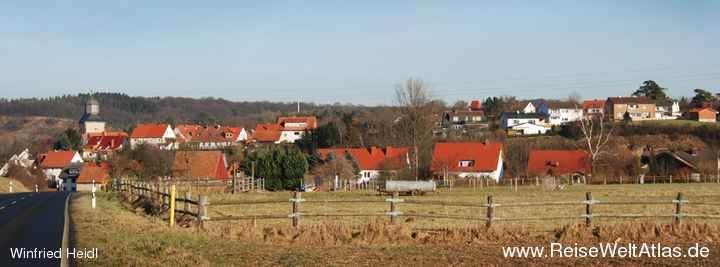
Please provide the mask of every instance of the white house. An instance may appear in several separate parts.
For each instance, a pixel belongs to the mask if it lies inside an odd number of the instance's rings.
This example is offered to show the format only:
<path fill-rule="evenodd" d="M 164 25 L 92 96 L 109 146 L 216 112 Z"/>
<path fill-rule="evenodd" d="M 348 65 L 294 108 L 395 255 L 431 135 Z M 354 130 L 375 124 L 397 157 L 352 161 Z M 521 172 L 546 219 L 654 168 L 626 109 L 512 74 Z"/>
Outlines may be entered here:
<path fill-rule="evenodd" d="M 676 119 L 682 115 L 682 111 L 681 113 L 680 109 L 678 100 L 655 100 L 655 117 L 665 119 Z"/>
<path fill-rule="evenodd" d="M 220 149 L 231 146 L 236 146 L 240 143 L 248 142 L 248 134 L 243 127 L 235 127 L 221 126 L 217 125 L 213 127 L 202 126 L 198 125 L 178 125 L 174 130 L 174 134 L 184 142 L 200 149 Z"/>
<path fill-rule="evenodd" d="M 538 109 L 539 112 L 547 114 L 549 116 L 548 123 L 555 125 L 561 125 L 568 122 L 580 120 L 583 115 L 583 109 L 581 104 L 574 103 L 570 102 L 561 102 L 543 102 Z"/>
<path fill-rule="evenodd" d="M 131 147 L 134 148 L 138 145 L 144 143 L 149 145 L 154 146 L 160 149 L 173 149 L 173 141 L 175 140 L 175 136 L 171 127 L 170 124 L 138 124 L 132 133 L 130 139 Z"/>
<path fill-rule="evenodd" d="M 265 143 L 278 143 L 285 142 L 292 143 L 301 138 L 304 130 L 317 128 L 317 117 L 280 117 L 277 124 L 258 124 L 255 131 L 253 133 L 253 139 L 258 142 Z"/>
<path fill-rule="evenodd" d="M 541 133 L 545 133 L 543 129 L 547 128 L 546 126 L 549 115 L 542 113 L 503 113 L 499 119 L 500 121 L 500 127 L 505 130 L 512 130 L 527 129 L 530 131 L 523 134 L 534 134 L 529 132 L 535 132 L 535 130 L 541 131 Z M 514 128 L 519 125 L 518 129 Z"/>
<path fill-rule="evenodd" d="M 0 168 L 0 176 L 6 176 L 9 171 L 12 164 L 17 165 L 26 168 L 30 167 L 34 161 L 30 158 L 33 156 L 29 153 L 28 149 L 26 149 L 18 155 L 13 155 L 3 166 L 1 170 Z"/>
<path fill-rule="evenodd" d="M 504 164 L 505 160 L 503 147 L 502 143 L 492 143 L 486 140 L 484 143 L 480 142 L 466 143 L 436 143 L 432 161 L 431 169 L 434 173 L 434 179 L 443 180 L 451 179 L 450 177 L 454 176 L 462 178 L 467 177 L 484 177 L 491 178 L 497 182 L 504 176 Z"/>
<path fill-rule="evenodd" d="M 537 112 L 537 108 L 535 107 L 531 101 L 518 101 L 513 104 L 512 110 L 516 110 L 522 113 L 535 113 Z"/>
<path fill-rule="evenodd" d="M 84 162 L 80 155 L 77 151 L 51 151 L 37 159 L 42 161 L 39 163 L 40 168 L 44 169 L 46 176 L 48 180 L 54 180 L 59 187 L 62 182 L 59 178 L 59 176 L 66 163 L 73 162 Z"/>
<path fill-rule="evenodd" d="M 387 163 L 391 165 L 395 165 L 404 162 L 409 165 L 408 148 L 396 148 L 386 147 L 385 149 L 373 147 L 369 149 L 319 149 L 318 151 L 323 157 L 323 159 L 327 159 L 328 153 L 334 153 L 338 156 L 343 156 L 346 150 L 352 155 L 359 166 L 361 178 L 357 182 L 359 183 L 378 178 L 380 174 L 382 164 Z"/>

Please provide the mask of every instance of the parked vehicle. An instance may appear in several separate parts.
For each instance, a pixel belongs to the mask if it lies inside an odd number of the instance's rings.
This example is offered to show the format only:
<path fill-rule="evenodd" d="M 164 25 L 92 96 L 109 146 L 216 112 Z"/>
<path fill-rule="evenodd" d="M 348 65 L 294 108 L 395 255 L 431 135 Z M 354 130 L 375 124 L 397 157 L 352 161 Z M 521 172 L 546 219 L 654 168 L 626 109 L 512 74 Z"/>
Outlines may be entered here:
<path fill-rule="evenodd" d="M 406 194 L 414 196 L 424 195 L 428 192 L 438 192 L 436 184 L 434 181 L 386 181 L 385 188 L 377 189 L 381 194 L 385 193 L 390 194 L 393 192 L 397 192 L 401 194 Z"/>

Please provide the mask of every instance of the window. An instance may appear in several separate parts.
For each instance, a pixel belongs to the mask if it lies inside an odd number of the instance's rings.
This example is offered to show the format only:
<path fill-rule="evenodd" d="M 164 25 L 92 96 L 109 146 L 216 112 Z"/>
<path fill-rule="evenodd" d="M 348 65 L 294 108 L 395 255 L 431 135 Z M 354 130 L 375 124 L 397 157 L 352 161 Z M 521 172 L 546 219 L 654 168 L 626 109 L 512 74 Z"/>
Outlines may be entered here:
<path fill-rule="evenodd" d="M 528 123 L 533 124 L 535 124 L 535 120 L 528 120 Z"/>
<path fill-rule="evenodd" d="M 650 114 L 649 112 L 643 112 L 642 115 L 643 117 L 647 117 L 651 115 Z"/>
<path fill-rule="evenodd" d="M 78 174 L 79 172 L 79 170 L 77 169 L 69 169 L 69 174 Z"/>
<path fill-rule="evenodd" d="M 197 133 L 196 137 L 200 137 L 201 133 Z"/>
<path fill-rule="evenodd" d="M 300 132 L 294 132 L 294 135 L 299 136 L 300 134 Z"/>
<path fill-rule="evenodd" d="M 622 112 L 618 112 L 617 115 L 618 117 L 622 117 L 623 116 Z"/>
<path fill-rule="evenodd" d="M 558 120 L 561 118 L 559 117 L 552 117 L 549 119 L 554 120 Z"/>
<path fill-rule="evenodd" d="M 569 120 L 569 118 L 562 118 L 562 121 L 565 122 Z"/>
<path fill-rule="evenodd" d="M 629 104 L 628 107 L 628 109 L 637 109 L 637 105 L 635 104 Z"/>
<path fill-rule="evenodd" d="M 566 109 L 562 109 L 561 112 L 563 113 L 567 113 L 570 112 Z"/>
<path fill-rule="evenodd" d="M 641 109 L 646 109 L 646 106 L 644 105 L 640 106 L 643 108 Z"/>
<path fill-rule="evenodd" d="M 287 133 L 283 133 L 283 137 L 287 137 Z"/>
<path fill-rule="evenodd" d="M 465 167 L 474 166 L 474 162 L 476 161 L 472 160 L 460 160 L 459 165 L 461 167 Z"/>
<path fill-rule="evenodd" d="M 518 120 L 513 120 L 513 124 L 518 124 L 521 122 Z"/>

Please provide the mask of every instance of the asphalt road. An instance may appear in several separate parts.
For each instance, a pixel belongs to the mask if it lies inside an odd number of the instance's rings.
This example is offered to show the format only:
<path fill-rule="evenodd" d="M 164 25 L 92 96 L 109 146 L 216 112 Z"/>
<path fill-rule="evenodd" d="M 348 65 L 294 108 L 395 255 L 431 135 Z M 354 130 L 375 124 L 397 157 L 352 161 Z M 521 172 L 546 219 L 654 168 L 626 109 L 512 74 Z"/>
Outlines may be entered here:
<path fill-rule="evenodd" d="M 0 195 L 0 266 L 60 266 L 61 260 L 56 258 L 41 257 L 40 253 L 34 253 L 36 258 L 23 258 L 13 257 L 12 251 L 22 249 L 33 251 L 47 251 L 61 251 L 65 218 L 65 209 L 66 199 L 70 196 L 70 192 L 43 192 L 33 193 L 16 193 Z M 67 252 L 62 249 L 62 253 Z"/>

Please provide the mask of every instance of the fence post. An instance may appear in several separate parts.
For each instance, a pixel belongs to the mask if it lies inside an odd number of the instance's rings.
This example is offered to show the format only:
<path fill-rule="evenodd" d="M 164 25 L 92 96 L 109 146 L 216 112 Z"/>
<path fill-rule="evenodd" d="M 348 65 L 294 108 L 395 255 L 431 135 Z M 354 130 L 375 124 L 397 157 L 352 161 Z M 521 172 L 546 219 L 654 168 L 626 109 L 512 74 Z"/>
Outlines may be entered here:
<path fill-rule="evenodd" d="M 396 208 L 397 203 L 394 201 L 392 201 L 391 204 L 391 208 L 390 212 L 392 213 L 391 218 L 391 224 L 394 225 L 396 224 L 397 218 L 396 211 L 397 213 L 397 206 Z M 399 197 L 399 193 L 396 191 L 394 191 L 392 195 L 392 199 L 398 199 Z"/>
<path fill-rule="evenodd" d="M 190 200 L 190 192 L 188 191 L 186 191 L 184 195 L 184 208 L 185 214 L 190 211 L 189 204 L 187 201 Z"/>
<path fill-rule="evenodd" d="M 300 211 L 299 206 L 300 204 L 299 199 L 301 198 L 301 194 L 300 192 L 296 192 L 294 193 L 293 212 L 294 216 L 293 217 L 293 228 L 297 228 L 299 219 L 299 213 Z"/>
<path fill-rule="evenodd" d="M 487 224 L 487 228 L 488 228 L 492 227 L 492 223 L 495 212 L 494 211 L 493 200 L 493 196 L 491 195 L 489 196 L 488 197 L 488 202 L 487 219 L 488 217 Z"/>
<path fill-rule="evenodd" d="M 205 225 L 204 220 L 206 216 L 207 218 L 207 206 L 204 205 L 207 201 L 207 196 L 203 195 L 199 195 L 198 200 L 198 211 L 199 227 L 202 229 L 206 228 L 203 226 Z"/>
<path fill-rule="evenodd" d="M 676 219 L 675 221 L 677 226 L 681 225 L 682 221 L 681 215 L 682 213 L 682 206 L 683 194 L 681 191 L 678 195 L 676 205 Z"/>
<path fill-rule="evenodd" d="M 672 175 L 669 175 L 669 183 L 672 183 Z"/>
<path fill-rule="evenodd" d="M 171 194 L 170 199 L 170 227 L 172 227 L 174 226 L 175 218 L 174 214 L 175 212 L 176 203 L 175 199 L 176 201 L 175 195 L 176 197 L 175 187 L 176 186 L 172 185 L 172 189 L 170 193 Z"/>
<path fill-rule="evenodd" d="M 233 175 L 232 180 L 232 194 L 235 195 L 236 193 L 236 175 Z"/>
<path fill-rule="evenodd" d="M 592 193 L 590 192 L 586 192 L 586 198 L 587 202 L 586 213 L 588 216 L 586 219 L 586 224 L 587 228 L 592 229 L 593 227 L 593 221 L 592 214 L 594 214 L 593 201 Z"/>

